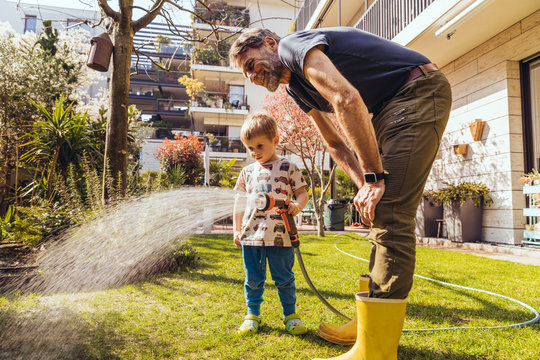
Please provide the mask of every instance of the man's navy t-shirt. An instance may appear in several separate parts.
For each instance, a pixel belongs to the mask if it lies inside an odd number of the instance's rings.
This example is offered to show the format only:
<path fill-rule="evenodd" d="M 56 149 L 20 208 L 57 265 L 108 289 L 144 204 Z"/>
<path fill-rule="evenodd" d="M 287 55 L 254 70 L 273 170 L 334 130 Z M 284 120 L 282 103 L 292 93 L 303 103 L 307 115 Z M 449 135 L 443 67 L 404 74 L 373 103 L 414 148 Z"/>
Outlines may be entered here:
<path fill-rule="evenodd" d="M 332 107 L 305 78 L 303 69 L 305 56 L 310 49 L 321 44 L 325 46 L 324 52 L 344 77 L 358 90 L 370 112 L 374 111 L 385 101 L 392 98 L 405 81 L 410 71 L 419 65 L 426 64 L 431 61 L 421 54 L 398 44 L 358 29 L 347 27 L 335 27 L 301 31 L 289 35 L 280 40 L 278 53 L 281 61 L 291 72 L 291 79 L 286 89 L 303 111 L 307 113 L 313 108 L 325 112 L 333 112 Z"/>

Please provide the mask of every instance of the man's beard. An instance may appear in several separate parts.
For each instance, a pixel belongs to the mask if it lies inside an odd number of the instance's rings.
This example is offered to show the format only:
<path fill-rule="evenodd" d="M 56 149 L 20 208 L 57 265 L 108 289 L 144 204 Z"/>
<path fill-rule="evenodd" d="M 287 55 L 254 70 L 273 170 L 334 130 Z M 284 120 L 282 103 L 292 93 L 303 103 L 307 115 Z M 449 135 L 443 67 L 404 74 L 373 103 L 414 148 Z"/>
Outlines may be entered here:
<path fill-rule="evenodd" d="M 268 80 L 265 86 L 269 91 L 274 92 L 276 91 L 280 84 L 281 74 L 283 65 L 277 56 L 270 58 L 269 63 L 264 65 L 264 70 L 267 74 Z"/>

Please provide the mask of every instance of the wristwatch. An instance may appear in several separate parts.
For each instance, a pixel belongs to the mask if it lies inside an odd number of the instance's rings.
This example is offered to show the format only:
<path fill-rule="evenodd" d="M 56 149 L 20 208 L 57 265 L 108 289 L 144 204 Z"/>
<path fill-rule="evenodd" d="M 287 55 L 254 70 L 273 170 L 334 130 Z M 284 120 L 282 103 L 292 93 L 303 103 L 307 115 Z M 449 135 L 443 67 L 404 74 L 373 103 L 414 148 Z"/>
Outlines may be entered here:
<path fill-rule="evenodd" d="M 380 173 L 372 173 L 374 172 L 368 173 L 364 173 L 364 180 L 368 183 L 375 183 L 383 179 L 385 179 L 387 173 L 388 172 L 384 171 Z"/>

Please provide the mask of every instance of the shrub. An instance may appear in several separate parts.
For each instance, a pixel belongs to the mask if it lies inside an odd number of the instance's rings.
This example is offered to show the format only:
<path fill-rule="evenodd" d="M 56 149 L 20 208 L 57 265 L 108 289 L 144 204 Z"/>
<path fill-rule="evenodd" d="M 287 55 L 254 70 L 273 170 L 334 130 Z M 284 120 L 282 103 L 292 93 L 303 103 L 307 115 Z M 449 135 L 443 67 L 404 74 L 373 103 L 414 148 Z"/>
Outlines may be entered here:
<path fill-rule="evenodd" d="M 65 211 L 62 207 L 55 204 L 52 206 L 44 202 L 44 203 L 27 207 L 18 207 L 16 216 L 11 228 L 13 233 L 13 238 L 29 246 L 34 247 L 38 245 L 44 240 L 49 237 L 57 235 L 70 226 L 74 224 L 71 214 Z"/>
<path fill-rule="evenodd" d="M 202 145 L 197 137 L 192 135 L 185 137 L 177 135 L 174 141 L 166 139 L 161 146 L 157 148 L 157 152 L 156 156 L 161 162 L 162 170 L 172 177 L 178 172 L 178 167 L 181 167 L 183 172 L 184 183 L 188 185 L 193 185 L 197 183 L 202 172 L 202 161 L 200 153 L 202 149 Z"/>
<path fill-rule="evenodd" d="M 472 182 L 462 182 L 455 185 L 447 182 L 443 183 L 447 186 L 437 191 L 433 195 L 434 199 L 438 200 L 438 202 L 450 204 L 456 202 L 462 205 L 466 200 L 471 199 L 476 207 L 487 206 L 493 202 L 489 194 L 490 190 L 485 184 Z"/>

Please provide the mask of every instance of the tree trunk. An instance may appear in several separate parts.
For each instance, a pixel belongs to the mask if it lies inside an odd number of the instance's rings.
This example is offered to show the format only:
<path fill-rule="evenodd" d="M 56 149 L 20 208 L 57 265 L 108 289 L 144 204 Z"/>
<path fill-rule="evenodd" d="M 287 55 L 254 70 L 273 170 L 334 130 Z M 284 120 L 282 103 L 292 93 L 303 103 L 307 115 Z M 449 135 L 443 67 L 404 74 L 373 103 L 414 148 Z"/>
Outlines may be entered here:
<path fill-rule="evenodd" d="M 8 207 L 9 189 L 10 184 L 9 184 L 11 176 L 11 169 L 7 161 L 0 166 L 0 216 L 4 215 Z"/>
<path fill-rule="evenodd" d="M 53 158 L 52 164 L 50 165 L 49 172 L 47 179 L 47 191 L 46 195 L 48 200 L 51 201 L 52 199 L 51 193 L 52 189 L 52 185 L 53 177 L 55 173 L 56 166 L 61 148 L 59 145 L 55 150 Z"/>
<path fill-rule="evenodd" d="M 324 222 L 324 210 L 321 210 L 320 206 L 315 206 L 314 209 L 315 214 L 317 221 L 317 235 L 320 237 L 325 237 Z"/>
<path fill-rule="evenodd" d="M 128 123 L 128 105 L 131 56 L 133 45 L 133 32 L 131 24 L 131 14 L 124 14 L 114 30 L 114 35 L 113 64 L 111 73 L 109 115 L 107 127 L 105 150 L 105 169 L 109 169 L 109 171 L 104 170 L 103 187 L 103 200 L 106 202 L 110 195 L 106 184 L 120 185 L 119 194 L 125 196 L 127 180 L 127 145 Z M 106 176 L 112 176 L 112 181 L 106 181 Z"/>

